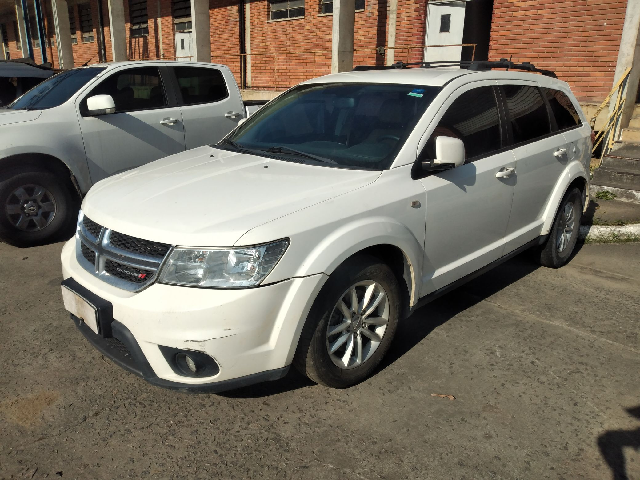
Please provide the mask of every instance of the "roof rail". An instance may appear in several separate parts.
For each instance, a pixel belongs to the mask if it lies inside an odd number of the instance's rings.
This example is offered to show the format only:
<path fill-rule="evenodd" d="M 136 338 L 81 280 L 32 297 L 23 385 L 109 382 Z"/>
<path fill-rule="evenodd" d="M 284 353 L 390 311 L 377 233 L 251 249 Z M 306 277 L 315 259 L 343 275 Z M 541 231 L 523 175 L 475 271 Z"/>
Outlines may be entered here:
<path fill-rule="evenodd" d="M 405 63 L 400 61 L 388 66 L 355 66 L 354 71 L 402 69 L 413 67 L 426 68 L 433 68 L 459 66 L 461 68 L 473 71 L 486 71 L 494 69 L 519 70 L 537 73 L 554 78 L 558 78 L 553 71 L 537 68 L 529 62 L 517 63 L 512 62 L 503 58 L 498 61 L 442 61 Z"/>

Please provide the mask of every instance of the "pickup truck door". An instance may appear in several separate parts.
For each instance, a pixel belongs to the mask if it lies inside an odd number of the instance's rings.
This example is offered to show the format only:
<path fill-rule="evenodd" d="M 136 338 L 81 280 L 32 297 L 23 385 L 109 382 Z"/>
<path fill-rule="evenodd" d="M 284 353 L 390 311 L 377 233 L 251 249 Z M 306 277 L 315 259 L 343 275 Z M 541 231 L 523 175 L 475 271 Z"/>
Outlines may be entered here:
<path fill-rule="evenodd" d="M 419 158 L 432 158 L 436 155 L 434 145 L 436 136 L 450 136 L 461 139 L 465 146 L 466 160 L 464 165 L 441 173 L 426 176 L 420 180 L 426 191 L 426 205 L 425 256 L 423 266 L 423 283 L 421 295 L 426 295 L 442 288 L 500 258 L 503 253 L 504 238 L 510 214 L 515 181 L 514 174 L 515 158 L 503 141 L 505 134 L 503 117 L 498 108 L 496 88 L 489 82 L 476 82 L 461 88 L 445 102 L 435 119 L 437 125 Z"/>
<path fill-rule="evenodd" d="M 169 67 L 174 72 L 177 92 L 186 134 L 186 148 L 191 149 L 204 145 L 216 143 L 229 133 L 245 115 L 244 106 L 239 90 L 232 74 L 228 68 L 217 66 L 194 66 L 187 65 Z"/>
<path fill-rule="evenodd" d="M 79 121 L 92 182 L 96 182 L 111 175 L 128 170 L 166 156 L 185 150 L 184 128 L 180 110 L 170 92 L 166 89 L 167 83 L 156 66 L 128 68 L 116 71 L 101 82 L 88 93 L 78 100 L 77 108 Z M 96 116 L 88 116 L 86 108 L 86 99 L 92 95 L 107 94 L 113 97 L 116 107 L 116 113 Z"/>

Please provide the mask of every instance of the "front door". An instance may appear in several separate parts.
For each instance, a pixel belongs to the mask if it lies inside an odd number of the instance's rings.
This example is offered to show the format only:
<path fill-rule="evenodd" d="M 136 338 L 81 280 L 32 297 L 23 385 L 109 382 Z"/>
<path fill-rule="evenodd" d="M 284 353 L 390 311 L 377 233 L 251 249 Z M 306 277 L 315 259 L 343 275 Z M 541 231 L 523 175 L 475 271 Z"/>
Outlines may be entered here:
<path fill-rule="evenodd" d="M 78 106 L 80 124 L 92 182 L 94 183 L 109 176 L 185 150 L 184 132 L 180 108 L 170 105 L 158 67 L 138 67 L 117 71 L 108 77 L 83 97 Z M 116 113 L 89 117 L 86 112 L 86 98 L 100 93 L 113 96 L 116 108 Z"/>
<path fill-rule="evenodd" d="M 192 32 L 175 32 L 175 43 L 176 61 L 193 61 L 192 44 Z"/>
<path fill-rule="evenodd" d="M 424 61 L 430 62 L 435 61 L 461 61 L 462 43 L 465 19 L 466 1 L 450 1 L 448 2 L 429 2 L 427 5 L 427 12 L 424 57 Z"/>
<path fill-rule="evenodd" d="M 457 168 L 434 175 L 427 176 L 421 180 L 426 191 L 426 230 L 422 296 L 438 290 L 498 259 L 503 253 L 504 238 L 510 216 L 515 180 L 515 176 L 511 173 L 515 166 L 515 159 L 511 150 L 505 150 L 505 131 L 497 106 L 497 90 L 489 84 L 473 88 L 469 86 L 463 87 L 455 100 L 448 100 L 439 113 L 440 118 L 420 157 L 433 158 L 435 138 L 439 136 L 448 136 L 460 139 L 464 142 L 466 154 L 465 164 Z"/>

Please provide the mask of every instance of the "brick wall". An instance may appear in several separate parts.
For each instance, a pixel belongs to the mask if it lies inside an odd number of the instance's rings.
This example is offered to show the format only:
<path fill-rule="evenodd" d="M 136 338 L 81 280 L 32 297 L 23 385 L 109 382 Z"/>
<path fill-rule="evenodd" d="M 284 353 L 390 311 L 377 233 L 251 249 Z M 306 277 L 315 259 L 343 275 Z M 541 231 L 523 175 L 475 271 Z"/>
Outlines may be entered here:
<path fill-rule="evenodd" d="M 489 56 L 490 60 L 513 57 L 513 61 L 530 61 L 539 67 L 555 71 L 559 78 L 568 82 L 580 101 L 602 101 L 612 87 L 626 9 L 627 0 L 495 0 L 493 14 Z"/>

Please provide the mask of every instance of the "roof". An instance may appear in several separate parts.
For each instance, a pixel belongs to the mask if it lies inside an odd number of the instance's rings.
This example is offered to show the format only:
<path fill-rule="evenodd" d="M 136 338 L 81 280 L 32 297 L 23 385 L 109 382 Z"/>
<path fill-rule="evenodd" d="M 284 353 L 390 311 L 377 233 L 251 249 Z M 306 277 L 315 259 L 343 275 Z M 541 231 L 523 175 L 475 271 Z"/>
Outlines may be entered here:
<path fill-rule="evenodd" d="M 53 75 L 55 72 L 49 68 L 36 66 L 31 65 L 27 63 L 11 61 L 0 61 L 0 77 L 11 78 L 15 77 L 20 78 L 47 78 Z"/>
<path fill-rule="evenodd" d="M 412 68 L 352 71 L 327 75 L 306 81 L 305 84 L 314 83 L 381 83 L 437 86 L 441 87 L 455 79 L 467 76 L 473 76 L 475 80 L 485 79 L 506 80 L 524 80 L 535 81 L 544 86 L 551 86 L 566 85 L 565 82 L 540 74 L 515 71 L 505 71 L 495 70 L 479 71 L 456 68 L 444 67 L 440 68 Z"/>

